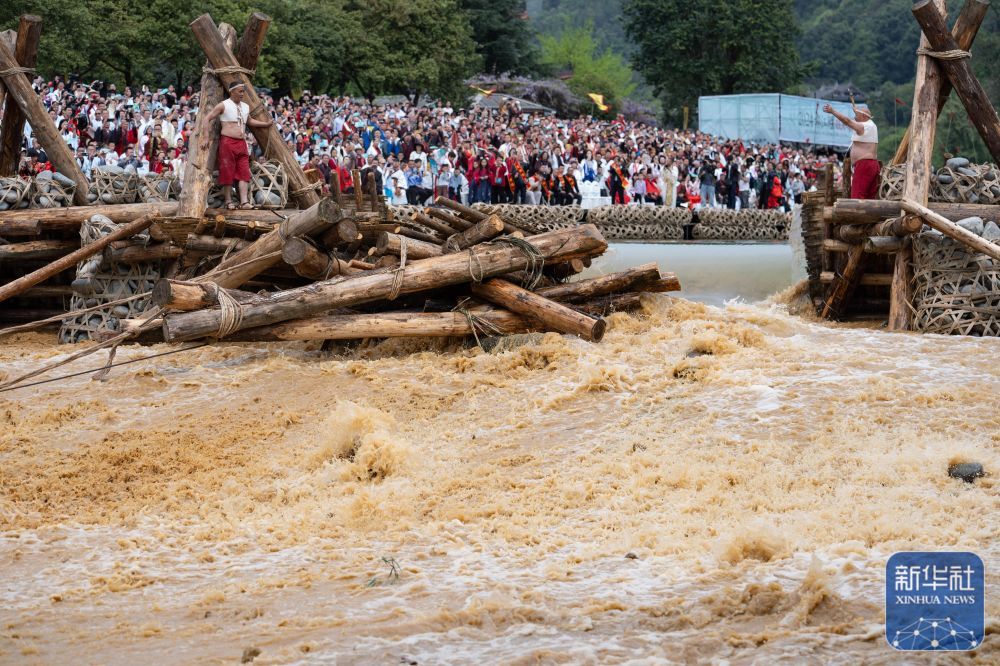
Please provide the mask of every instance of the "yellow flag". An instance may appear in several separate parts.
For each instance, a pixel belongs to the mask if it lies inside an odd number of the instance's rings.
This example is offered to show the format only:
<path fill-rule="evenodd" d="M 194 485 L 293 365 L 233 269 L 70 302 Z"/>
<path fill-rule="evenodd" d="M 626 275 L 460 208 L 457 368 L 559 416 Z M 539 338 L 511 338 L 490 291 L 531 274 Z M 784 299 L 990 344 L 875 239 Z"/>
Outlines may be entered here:
<path fill-rule="evenodd" d="M 611 107 L 604 103 L 604 99 L 603 95 L 594 93 L 589 93 L 588 96 L 593 100 L 597 107 L 600 111 L 604 112 L 608 111 Z"/>
<path fill-rule="evenodd" d="M 489 97 L 496 92 L 497 88 L 493 88 L 489 90 L 485 90 L 473 85 L 472 88 L 480 93 L 485 97 Z"/>

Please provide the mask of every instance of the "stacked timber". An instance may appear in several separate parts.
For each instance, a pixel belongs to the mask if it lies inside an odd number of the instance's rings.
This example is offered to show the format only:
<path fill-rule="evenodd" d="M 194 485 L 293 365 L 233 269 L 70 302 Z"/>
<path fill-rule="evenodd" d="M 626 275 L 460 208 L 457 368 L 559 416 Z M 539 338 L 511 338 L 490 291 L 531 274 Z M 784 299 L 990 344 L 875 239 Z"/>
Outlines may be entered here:
<path fill-rule="evenodd" d="M 153 303 L 164 310 L 156 339 L 172 342 L 206 339 L 241 341 L 333 340 L 404 337 L 484 337 L 538 331 L 556 331 L 596 342 L 604 336 L 606 314 L 636 309 L 641 293 L 675 291 L 680 287 L 675 275 L 661 274 L 655 263 L 588 280 L 566 282 L 607 249 L 606 241 L 592 224 L 533 235 L 498 215 L 490 215 L 441 199 L 442 206 L 413 212 L 410 218 L 387 223 L 384 218 L 360 219 L 347 217 L 333 199 L 324 199 L 202 274 L 186 280 L 162 279 L 153 290 Z M 245 289 L 260 273 L 277 265 L 288 267 L 306 283 L 302 286 L 257 293 Z M 137 320 L 129 325 L 136 330 L 142 325 Z"/>

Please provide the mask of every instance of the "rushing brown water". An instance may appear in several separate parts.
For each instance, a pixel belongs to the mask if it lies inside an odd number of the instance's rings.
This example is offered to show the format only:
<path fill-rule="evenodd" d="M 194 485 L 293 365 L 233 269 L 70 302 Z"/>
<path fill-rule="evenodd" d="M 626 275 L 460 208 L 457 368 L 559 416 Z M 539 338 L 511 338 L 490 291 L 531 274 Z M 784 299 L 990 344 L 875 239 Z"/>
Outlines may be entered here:
<path fill-rule="evenodd" d="M 598 346 L 555 334 L 498 355 L 422 343 L 386 343 L 328 358 L 304 345 L 221 345 L 117 369 L 105 383 L 81 378 L 0 395 L 0 663 L 234 663 L 250 647 L 261 651 L 255 663 L 422 664 L 507 663 L 783 663 L 924 663 L 922 657 L 892 652 L 882 636 L 884 564 L 890 553 L 911 549 L 973 549 L 986 561 L 988 590 L 999 584 L 998 489 L 995 475 L 970 484 L 947 478 L 948 463 L 973 459 L 1000 471 L 1000 341 L 907 335 L 814 323 L 790 315 L 778 304 L 718 308 L 655 295 L 640 318 L 616 314 Z M 0 346 L 0 374 L 13 375 L 67 353 L 47 335 L 29 335 Z M 997 596 L 987 599 L 988 637 L 974 655 L 938 656 L 934 663 L 998 663 Z M 119 360 L 151 350 L 120 351 Z"/>

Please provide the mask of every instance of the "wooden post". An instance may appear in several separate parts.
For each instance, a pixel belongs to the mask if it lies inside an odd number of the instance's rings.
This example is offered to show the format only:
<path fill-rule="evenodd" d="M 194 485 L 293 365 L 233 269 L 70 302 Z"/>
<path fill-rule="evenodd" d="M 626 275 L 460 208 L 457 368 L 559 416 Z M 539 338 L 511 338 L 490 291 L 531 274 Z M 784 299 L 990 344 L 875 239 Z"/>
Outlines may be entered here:
<path fill-rule="evenodd" d="M 918 55 L 912 119 L 910 128 L 912 135 L 908 151 L 906 175 L 903 197 L 916 201 L 922 205 L 927 205 L 931 181 L 932 156 L 935 139 L 941 88 L 943 80 L 937 61 L 927 55 Z M 912 326 L 913 277 L 912 272 L 912 248 L 908 246 L 896 254 L 893 281 L 890 296 L 889 331 L 908 331 Z M 933 12 L 946 9 L 944 0 L 924 0 Z M 920 40 L 921 49 L 930 48 L 926 29 Z"/>
<path fill-rule="evenodd" d="M 4 112 L 3 122 L 0 126 L 0 177 L 16 176 L 19 161 L 25 122 L 25 115 L 17 104 L 8 104 Z M 33 69 L 37 62 L 37 49 L 42 30 L 42 19 L 34 15 L 22 15 L 19 21 L 15 49 L 15 57 L 20 66 Z M 22 78 L 30 85 L 32 79 L 25 73 Z"/>
<path fill-rule="evenodd" d="M 206 72 L 202 74 L 199 107 L 193 131 L 188 142 L 188 161 L 184 171 L 184 180 L 179 198 L 177 216 L 189 218 L 201 218 L 207 207 L 207 196 L 212 186 L 212 173 L 215 168 L 220 138 L 221 120 L 217 118 L 209 124 L 207 118 L 212 109 L 225 99 L 226 93 L 219 78 L 210 73 Z M 227 48 L 233 48 L 236 43 L 236 31 L 230 24 L 222 23 L 219 29 Z M 203 139 L 207 141 L 207 149 L 201 150 Z"/>
<path fill-rule="evenodd" d="M 271 21 L 270 17 L 260 12 L 253 12 L 248 20 L 235 51 L 236 58 L 240 66 L 249 70 L 255 70 Z"/>
<path fill-rule="evenodd" d="M 241 82 L 247 87 L 245 100 L 251 109 L 250 115 L 255 119 L 266 122 L 271 120 L 270 113 L 259 98 L 249 77 L 244 73 L 229 69 L 240 67 L 232 52 L 227 48 L 217 27 L 212 19 L 207 13 L 194 20 L 190 26 L 197 40 L 204 51 L 213 68 L 223 70 L 219 75 L 225 88 L 232 82 Z M 284 143 L 276 126 L 272 125 L 265 128 L 250 128 L 260 145 L 270 157 L 282 164 L 288 178 L 290 195 L 303 210 L 317 204 L 321 197 L 318 191 L 310 186 L 307 178 L 295 159 L 291 149 Z"/>
<path fill-rule="evenodd" d="M 850 157 L 846 157 L 844 163 L 842 177 L 842 197 L 850 197 L 852 194 L 852 179 L 853 175 L 852 166 L 852 161 Z"/>
<path fill-rule="evenodd" d="M 362 275 L 338 278 L 276 293 L 267 298 L 266 303 L 242 308 L 238 329 L 248 328 L 311 316 L 337 308 L 390 299 L 396 296 L 464 283 L 526 269 L 530 260 L 522 249 L 506 245 L 476 246 L 460 253 L 413 262 L 400 271 L 374 272 Z M 596 256 L 607 250 L 607 243 L 594 225 L 583 225 L 578 227 L 541 234 L 527 240 L 544 260 L 557 262 L 583 256 Z M 168 341 L 190 340 L 219 334 L 223 316 L 220 310 L 201 310 L 194 312 L 165 316 L 163 321 L 164 339 Z"/>
<path fill-rule="evenodd" d="M 66 143 L 62 138 L 53 121 L 30 84 L 21 73 L 12 73 L 1 77 L 6 85 L 8 93 L 6 104 L 9 109 L 12 101 L 20 108 L 55 169 L 76 183 L 73 202 L 78 205 L 88 205 L 89 183 Z M 7 70 L 15 70 L 18 66 L 15 56 L 4 41 L 0 39 L 0 72 Z"/>
<path fill-rule="evenodd" d="M 938 59 L 938 66 L 944 71 L 965 107 L 971 121 L 976 128 L 996 162 L 1000 162 L 1000 119 L 986 92 L 972 70 L 970 57 L 956 59 L 946 58 Z M 945 24 L 943 7 L 939 10 L 933 3 L 940 0 L 922 0 L 913 6 L 912 11 L 920 25 L 931 48 L 938 52 L 960 51 L 959 46 Z"/>
<path fill-rule="evenodd" d="M 495 278 L 478 284 L 473 284 L 471 289 L 473 294 L 519 314 L 541 321 L 546 327 L 559 332 L 576 335 L 588 341 L 599 342 L 603 337 L 607 324 L 602 318 L 595 319 L 499 278 Z"/>
<path fill-rule="evenodd" d="M 112 233 L 31 273 L 0 287 L 0 302 L 8 299 L 50 278 L 63 271 L 74 267 L 78 262 L 100 253 L 113 242 L 131 237 L 141 232 L 150 226 L 157 217 L 155 213 L 143 217 L 131 223 L 121 227 Z"/>
<path fill-rule="evenodd" d="M 961 50 L 970 51 L 983 21 L 990 7 L 990 0 L 966 0 L 952 30 L 952 34 Z M 911 133 L 911 127 L 908 127 L 892 160 L 891 165 L 903 164 L 907 159 Z M 941 79 L 938 106 L 938 115 L 942 112 L 952 90 L 951 82 L 946 79 Z"/>

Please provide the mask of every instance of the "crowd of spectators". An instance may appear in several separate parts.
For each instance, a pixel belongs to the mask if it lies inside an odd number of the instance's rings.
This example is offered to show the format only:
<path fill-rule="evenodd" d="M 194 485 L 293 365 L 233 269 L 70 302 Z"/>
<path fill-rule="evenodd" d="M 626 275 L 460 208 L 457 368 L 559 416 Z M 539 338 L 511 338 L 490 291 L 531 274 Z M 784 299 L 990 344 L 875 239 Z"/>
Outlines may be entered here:
<path fill-rule="evenodd" d="M 392 204 L 421 204 L 435 195 L 466 202 L 572 205 L 594 200 L 669 206 L 749 208 L 788 208 L 815 184 L 817 173 L 831 160 L 840 168 L 837 154 L 782 145 L 755 145 L 739 140 L 726 140 L 692 131 L 659 128 L 620 119 L 610 121 L 584 117 L 569 120 L 522 111 L 517 101 L 509 99 L 497 108 L 472 105 L 460 109 L 442 102 L 423 107 L 401 102 L 373 105 L 355 98 L 305 94 L 298 101 L 261 95 L 301 166 L 319 171 L 327 188 L 338 185 L 344 194 L 354 192 L 353 172 L 374 173 L 379 186 Z M 182 177 L 199 102 L 196 90 L 132 88 L 97 82 L 90 84 L 35 78 L 34 85 L 66 143 L 73 149 L 85 175 L 101 165 L 135 166 L 140 173 L 172 172 Z M 47 156 L 26 125 L 21 167 L 24 176 L 51 168 Z M 250 137 L 251 150 L 259 158 L 263 153 Z"/>

